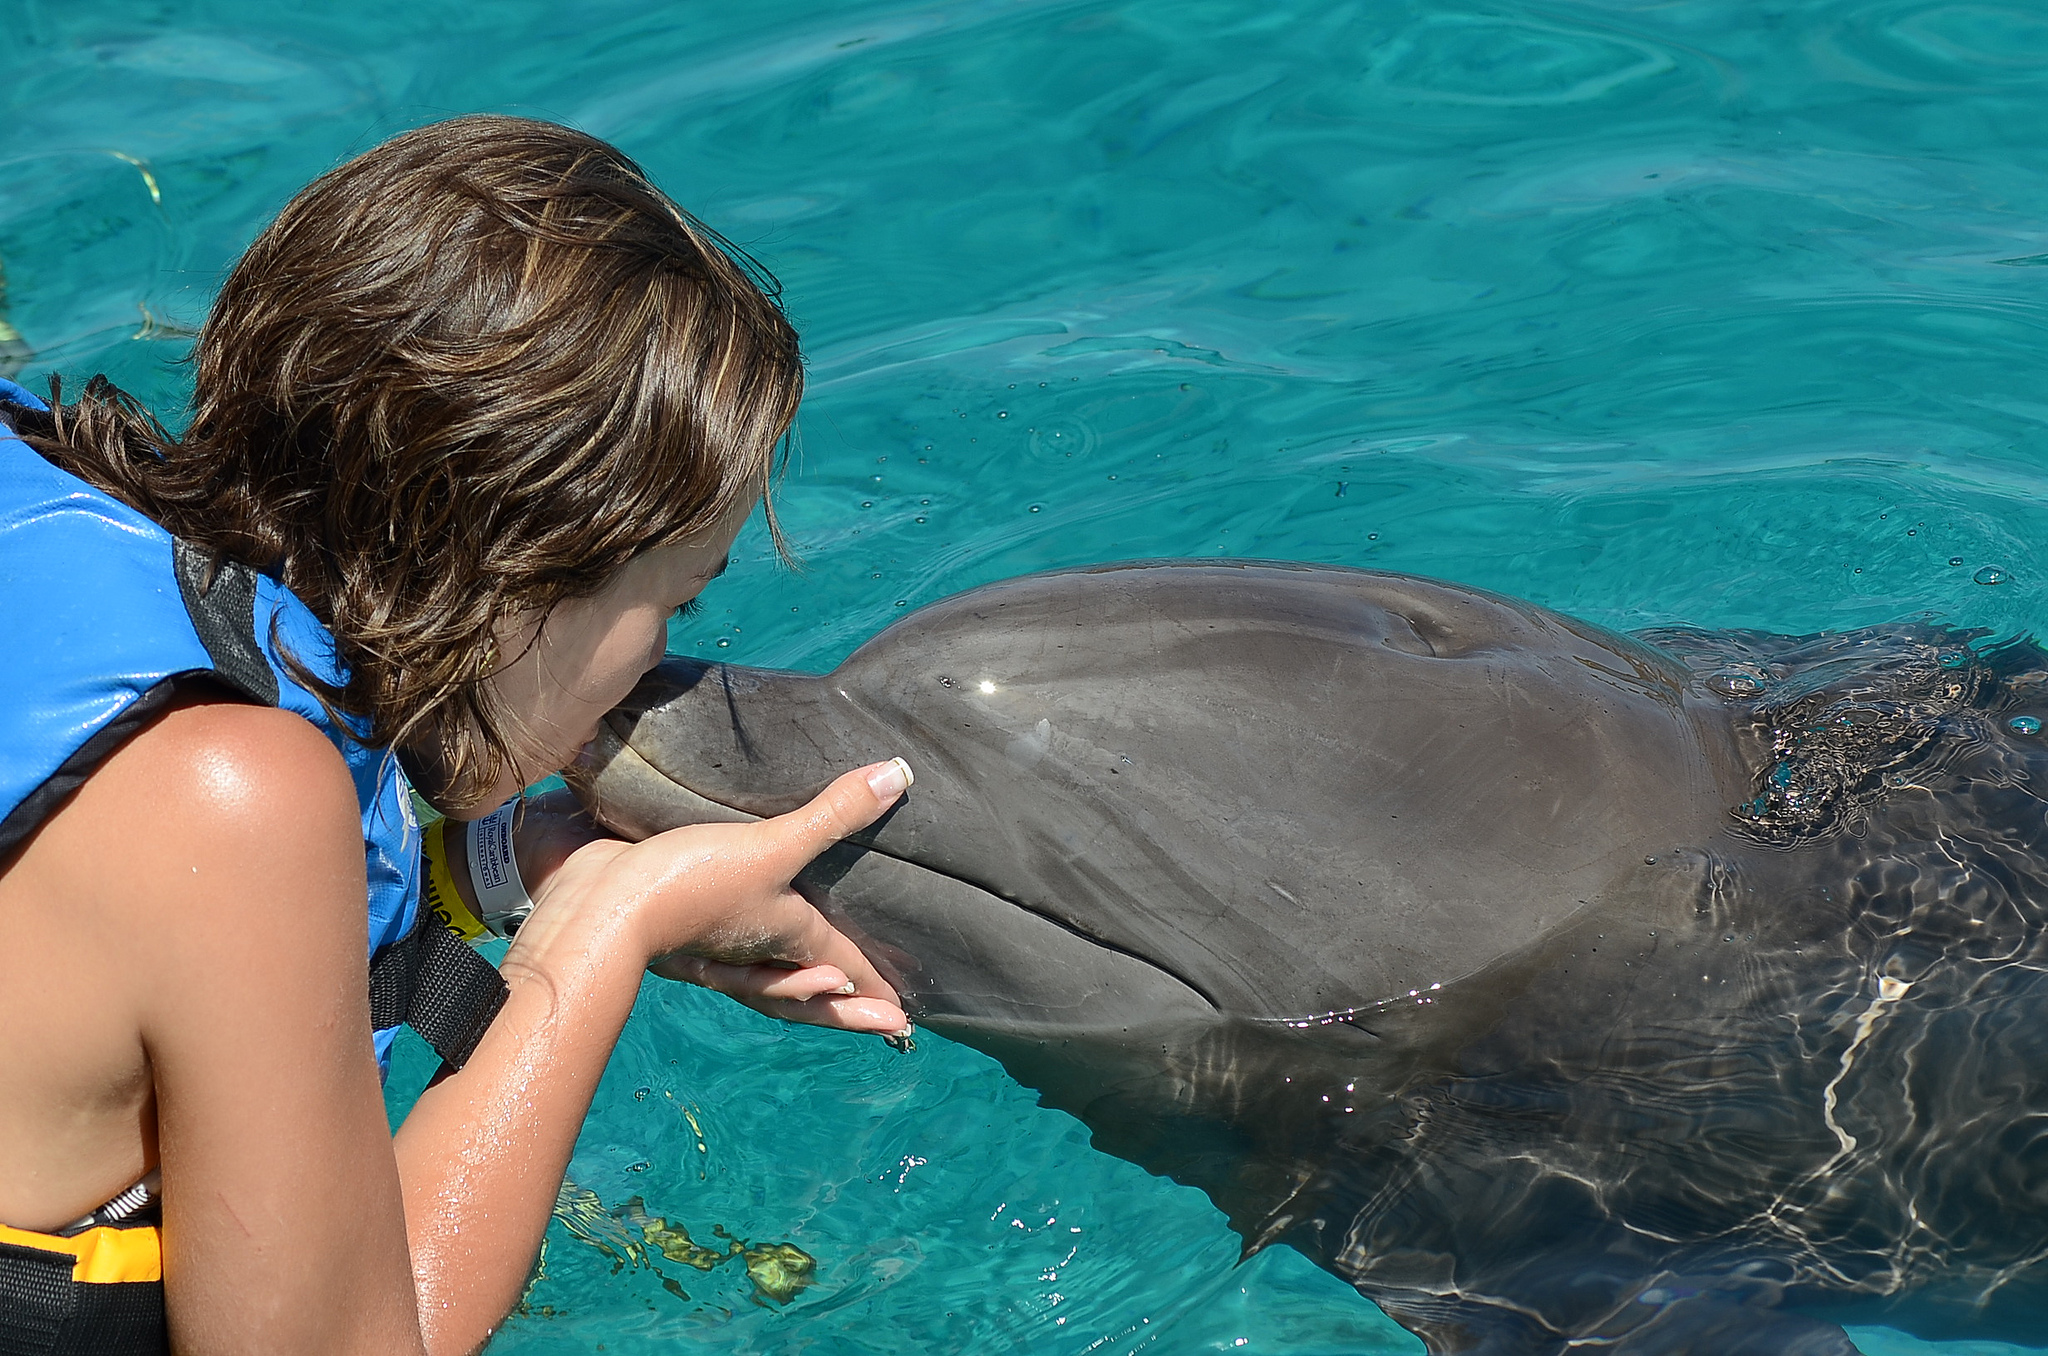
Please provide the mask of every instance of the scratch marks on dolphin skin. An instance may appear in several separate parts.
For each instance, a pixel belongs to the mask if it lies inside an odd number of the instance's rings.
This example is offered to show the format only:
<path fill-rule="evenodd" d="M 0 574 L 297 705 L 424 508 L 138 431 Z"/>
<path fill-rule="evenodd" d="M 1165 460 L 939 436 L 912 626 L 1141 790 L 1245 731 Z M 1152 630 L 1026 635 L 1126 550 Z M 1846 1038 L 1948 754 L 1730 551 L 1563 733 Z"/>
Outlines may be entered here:
<path fill-rule="evenodd" d="M 745 727 L 733 688 L 732 670 L 728 666 L 720 665 L 718 670 L 721 692 L 725 702 L 735 743 L 748 762 L 755 762 L 761 759 Z"/>

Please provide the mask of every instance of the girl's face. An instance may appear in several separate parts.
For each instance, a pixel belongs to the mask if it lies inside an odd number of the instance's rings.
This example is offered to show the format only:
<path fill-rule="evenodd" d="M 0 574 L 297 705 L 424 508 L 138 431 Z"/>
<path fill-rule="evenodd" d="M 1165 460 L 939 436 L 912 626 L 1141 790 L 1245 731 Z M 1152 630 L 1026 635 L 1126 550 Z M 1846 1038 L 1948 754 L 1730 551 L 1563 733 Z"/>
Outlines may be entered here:
<path fill-rule="evenodd" d="M 668 621 L 725 568 L 728 550 L 747 514 L 736 511 L 727 521 L 699 536 L 639 555 L 596 595 L 564 601 L 545 616 L 528 612 L 498 635 L 499 666 L 486 681 L 509 718 L 505 727 L 518 765 L 501 770 L 498 784 L 473 808 L 455 817 L 480 817 L 517 793 L 524 784 L 567 767 L 597 732 L 597 725 L 665 655 Z"/>

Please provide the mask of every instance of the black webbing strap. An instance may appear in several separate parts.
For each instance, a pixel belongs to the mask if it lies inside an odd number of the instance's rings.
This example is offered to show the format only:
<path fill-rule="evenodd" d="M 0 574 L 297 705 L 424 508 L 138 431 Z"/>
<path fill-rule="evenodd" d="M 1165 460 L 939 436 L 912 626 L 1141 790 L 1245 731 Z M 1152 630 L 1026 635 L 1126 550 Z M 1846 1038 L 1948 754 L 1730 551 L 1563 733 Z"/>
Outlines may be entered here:
<path fill-rule="evenodd" d="M 373 1028 L 380 1030 L 403 1023 L 411 1026 L 454 1070 L 463 1067 L 510 993 L 498 970 L 421 908 L 413 929 L 406 937 L 379 950 L 370 960 L 370 1003 Z"/>
<path fill-rule="evenodd" d="M 11 1244 L 0 1244 L 0 1330 L 0 1356 L 44 1356 L 55 1351 L 60 1334 L 76 1310 L 78 1298 L 72 1276 L 74 1259 L 69 1255 Z"/>
<path fill-rule="evenodd" d="M 220 559 L 180 538 L 174 540 L 173 555 L 174 571 L 180 592 L 196 633 L 209 654 L 215 676 L 261 705 L 276 706 L 280 687 L 255 633 L 256 571 L 239 561 Z"/>

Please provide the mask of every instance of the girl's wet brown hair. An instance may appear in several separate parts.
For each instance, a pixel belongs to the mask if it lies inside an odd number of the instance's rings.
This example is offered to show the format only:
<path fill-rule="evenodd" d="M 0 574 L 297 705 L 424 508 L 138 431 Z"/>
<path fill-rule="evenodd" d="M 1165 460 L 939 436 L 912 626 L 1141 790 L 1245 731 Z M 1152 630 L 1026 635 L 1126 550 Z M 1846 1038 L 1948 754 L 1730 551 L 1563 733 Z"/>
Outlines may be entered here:
<path fill-rule="evenodd" d="M 480 115 L 406 132 L 325 175 L 296 196 L 231 271 L 196 345 L 193 419 L 178 438 L 101 378 L 67 409 L 53 377 L 50 417 L 9 417 L 47 457 L 216 554 L 273 570 L 333 631 L 349 680 L 323 697 L 437 772 L 437 800 L 450 809 L 471 806 L 512 758 L 518 741 L 482 681 L 496 662 L 491 638 L 517 615 L 596 591 L 638 553 L 697 534 L 766 493 L 803 387 L 797 337 L 773 299 L 773 280 L 658 191 L 632 161 L 601 141 L 547 122 Z"/>

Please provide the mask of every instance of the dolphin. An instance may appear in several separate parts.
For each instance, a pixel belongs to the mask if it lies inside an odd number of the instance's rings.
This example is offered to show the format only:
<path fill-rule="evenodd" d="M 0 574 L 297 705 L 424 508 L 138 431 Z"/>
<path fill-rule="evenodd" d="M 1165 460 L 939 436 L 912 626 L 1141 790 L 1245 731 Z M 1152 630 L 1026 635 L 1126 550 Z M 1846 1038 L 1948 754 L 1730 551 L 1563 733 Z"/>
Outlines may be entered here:
<path fill-rule="evenodd" d="M 888 816 L 814 863 L 799 887 L 866 950 L 923 1026 L 991 1054 L 1044 1101 L 1084 1120 L 1098 1147 L 1208 1192 L 1253 1250 L 1284 1242 L 1351 1283 L 1438 1353 L 1853 1353 L 1841 1321 L 1892 1321 L 1928 1336 L 2033 1337 L 2048 1309 L 2048 1069 L 2047 745 L 2048 657 L 2035 644 L 1919 622 L 1807 637 L 1671 628 L 1630 637 L 1495 593 L 1398 574 L 1267 561 L 1127 562 L 982 586 L 911 613 L 821 676 L 670 658 L 603 722 L 580 792 L 601 823 L 626 836 L 795 809 L 841 770 L 895 755 L 914 764 L 916 787 Z"/>

